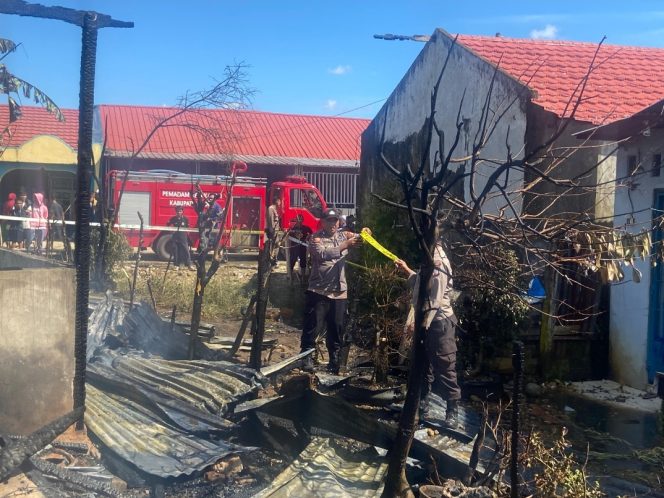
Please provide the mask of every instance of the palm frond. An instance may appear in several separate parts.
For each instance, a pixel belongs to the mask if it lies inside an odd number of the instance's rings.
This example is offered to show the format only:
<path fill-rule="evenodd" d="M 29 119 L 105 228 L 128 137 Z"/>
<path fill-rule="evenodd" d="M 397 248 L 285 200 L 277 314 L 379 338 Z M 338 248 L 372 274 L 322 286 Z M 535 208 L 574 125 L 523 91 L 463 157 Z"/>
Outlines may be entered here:
<path fill-rule="evenodd" d="M 13 122 L 20 117 L 20 104 L 10 94 L 22 95 L 24 98 L 32 100 L 37 104 L 43 107 L 60 121 L 64 121 L 64 116 L 54 101 L 38 88 L 24 80 L 13 75 L 7 71 L 6 66 L 0 64 L 0 93 L 8 95 L 10 115 L 10 122 Z"/>
<path fill-rule="evenodd" d="M 15 51 L 18 46 L 18 44 L 17 44 L 11 40 L 7 39 L 0 38 L 0 53 L 6 54 Z"/>

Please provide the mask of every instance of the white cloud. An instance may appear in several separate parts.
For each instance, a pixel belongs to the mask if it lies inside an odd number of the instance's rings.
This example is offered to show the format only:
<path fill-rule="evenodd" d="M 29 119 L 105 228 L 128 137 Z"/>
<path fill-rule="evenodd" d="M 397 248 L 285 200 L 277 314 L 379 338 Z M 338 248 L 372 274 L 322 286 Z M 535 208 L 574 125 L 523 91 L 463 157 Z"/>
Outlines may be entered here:
<path fill-rule="evenodd" d="M 352 70 L 350 65 L 339 65 L 332 69 L 328 69 L 328 73 L 335 75 L 343 75 L 348 73 Z"/>
<path fill-rule="evenodd" d="M 556 38 L 558 32 L 558 28 L 554 25 L 548 24 L 542 29 L 535 29 L 530 32 L 531 39 L 552 39 Z"/>
<path fill-rule="evenodd" d="M 331 110 L 335 109 L 337 105 L 337 101 L 332 99 L 328 99 L 324 107 L 327 109 Z"/>

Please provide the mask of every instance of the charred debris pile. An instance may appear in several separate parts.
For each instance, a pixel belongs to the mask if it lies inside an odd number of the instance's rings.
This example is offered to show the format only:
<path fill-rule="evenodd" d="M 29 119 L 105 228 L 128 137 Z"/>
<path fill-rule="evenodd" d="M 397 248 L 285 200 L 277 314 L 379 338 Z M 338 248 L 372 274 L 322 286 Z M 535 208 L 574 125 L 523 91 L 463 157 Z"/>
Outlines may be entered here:
<path fill-rule="evenodd" d="M 43 494 L 55 496 L 144 496 L 148 489 L 153 496 L 249 496 L 272 497 L 325 495 L 367 497 L 380 496 L 386 468 L 386 453 L 394 441 L 402 391 L 398 387 L 366 392 L 348 383 L 350 378 L 363 375 L 362 368 L 352 369 L 350 375 L 308 374 L 300 370 L 304 358 L 313 353 L 312 349 L 256 371 L 229 358 L 230 338 L 213 337 L 214 331 L 201 341 L 197 360 L 187 360 L 188 337 L 184 327 L 161 317 L 145 303 L 128 310 L 126 304 L 109 296 L 95 304 L 90 316 L 85 423 L 87 436 L 67 428 L 78 415 L 73 412 L 26 438 L 4 437 L 0 453 L 2 480 L 23 470 Z M 450 476 L 465 476 L 479 420 L 471 414 L 462 414 L 463 426 L 457 431 L 436 430 L 435 423 L 419 431 L 411 451 L 413 482 L 427 482 L 433 461 Z M 444 419 L 444 404 L 439 399 L 433 406 Z M 67 436 L 77 434 L 73 441 Z"/>

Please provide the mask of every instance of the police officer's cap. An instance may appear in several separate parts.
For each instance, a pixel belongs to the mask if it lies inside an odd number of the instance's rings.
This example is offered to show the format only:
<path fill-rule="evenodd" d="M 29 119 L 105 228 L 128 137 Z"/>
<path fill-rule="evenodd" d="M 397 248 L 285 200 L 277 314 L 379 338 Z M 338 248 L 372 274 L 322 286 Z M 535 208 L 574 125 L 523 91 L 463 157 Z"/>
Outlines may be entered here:
<path fill-rule="evenodd" d="M 332 218 L 339 219 L 341 215 L 341 213 L 337 210 L 333 208 L 327 208 L 323 213 L 323 218 L 326 219 Z"/>

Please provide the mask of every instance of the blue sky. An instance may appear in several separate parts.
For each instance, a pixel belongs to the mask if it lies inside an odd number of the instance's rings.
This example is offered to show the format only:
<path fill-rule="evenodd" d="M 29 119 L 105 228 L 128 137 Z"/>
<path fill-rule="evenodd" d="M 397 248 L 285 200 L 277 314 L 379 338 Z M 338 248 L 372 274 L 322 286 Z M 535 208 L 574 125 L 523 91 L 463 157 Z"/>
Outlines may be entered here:
<path fill-rule="evenodd" d="M 456 33 L 549 38 L 597 42 L 606 34 L 608 43 L 664 47 L 664 3 L 657 1 L 597 1 L 575 2 L 489 1 L 339 0 L 331 1 L 301 0 L 190 0 L 186 2 L 142 0 L 58 0 L 40 0 L 41 4 L 95 10 L 136 24 L 133 29 L 101 29 L 99 37 L 95 102 L 115 104 L 173 105 L 184 92 L 204 89 L 223 75 L 224 65 L 242 61 L 249 65 L 248 74 L 251 86 L 257 91 L 251 104 L 254 109 L 275 112 L 373 117 L 420 51 L 422 43 L 374 40 L 373 34 L 431 34 L 437 26 Z M 0 15 L 0 37 L 23 43 L 19 50 L 4 60 L 11 71 L 41 88 L 63 108 L 77 108 L 80 52 L 80 28 L 57 21 Z"/>

